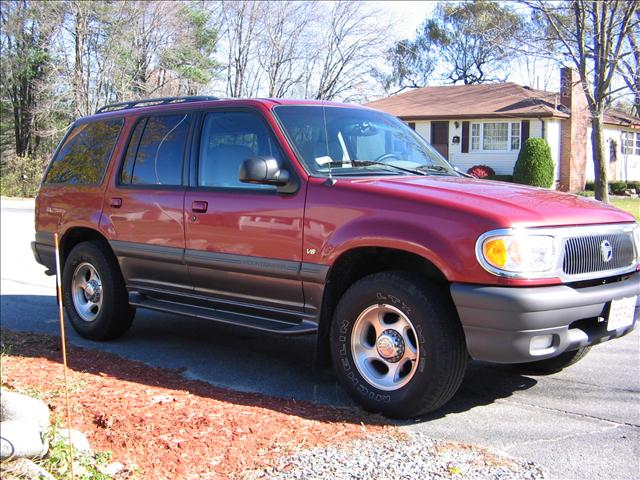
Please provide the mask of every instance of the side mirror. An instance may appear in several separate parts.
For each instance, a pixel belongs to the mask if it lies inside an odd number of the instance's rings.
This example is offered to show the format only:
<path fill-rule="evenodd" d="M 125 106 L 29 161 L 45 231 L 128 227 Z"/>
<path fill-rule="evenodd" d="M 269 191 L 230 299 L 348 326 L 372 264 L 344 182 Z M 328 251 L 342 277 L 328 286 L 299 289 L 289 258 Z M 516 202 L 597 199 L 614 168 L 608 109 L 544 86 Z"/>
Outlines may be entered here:
<path fill-rule="evenodd" d="M 250 183 L 271 185 L 280 186 L 284 186 L 288 184 L 290 180 L 290 176 L 289 171 L 281 168 L 277 160 L 273 157 L 261 156 L 251 157 L 245 160 L 242 165 L 239 174 L 239 178 L 241 182 Z"/>

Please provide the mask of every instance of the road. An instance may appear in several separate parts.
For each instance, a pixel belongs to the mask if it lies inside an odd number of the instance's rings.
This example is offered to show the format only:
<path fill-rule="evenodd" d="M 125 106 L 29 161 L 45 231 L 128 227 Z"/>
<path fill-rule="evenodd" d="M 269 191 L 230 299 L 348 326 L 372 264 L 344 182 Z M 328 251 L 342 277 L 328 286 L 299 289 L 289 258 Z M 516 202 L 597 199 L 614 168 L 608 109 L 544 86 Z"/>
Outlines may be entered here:
<path fill-rule="evenodd" d="M 561 373 L 549 376 L 520 375 L 514 368 L 472 362 L 459 392 L 443 410 L 429 417 L 407 422 L 394 423 L 401 428 L 425 432 L 434 438 L 486 446 L 541 464 L 557 479 L 634 479 L 640 477 L 640 335 L 637 331 L 621 339 L 598 346 L 581 362 Z M 312 369 L 313 337 L 284 338 L 221 326 L 204 321 L 139 311 L 133 327 L 122 339 L 107 343 L 96 343 L 81 339 L 70 329 L 68 339 L 74 345 L 103 350 L 159 367 L 181 369 L 186 377 L 203 380 L 222 387 L 338 406 L 354 406 L 329 373 Z M 1 323 L 3 328 L 52 334 L 59 332 L 54 292 L 54 279 L 44 275 L 44 269 L 33 260 L 29 244 L 33 237 L 33 201 L 2 198 L 1 203 Z"/>

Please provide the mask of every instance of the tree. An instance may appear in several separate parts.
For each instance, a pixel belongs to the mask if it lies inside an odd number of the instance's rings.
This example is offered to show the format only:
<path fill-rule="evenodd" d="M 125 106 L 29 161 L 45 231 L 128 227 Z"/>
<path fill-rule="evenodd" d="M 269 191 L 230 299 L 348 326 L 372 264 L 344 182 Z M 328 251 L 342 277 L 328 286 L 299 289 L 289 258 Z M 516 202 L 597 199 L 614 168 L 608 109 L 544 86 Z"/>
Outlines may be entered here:
<path fill-rule="evenodd" d="M 623 62 L 631 53 L 623 48 L 631 32 L 637 31 L 640 20 L 638 16 L 639 0 L 610 0 L 605 2 L 585 0 L 575 0 L 559 3 L 536 0 L 526 2 L 545 24 L 548 37 L 541 39 L 540 48 L 545 49 L 549 43 L 555 45 L 562 56 L 559 61 L 572 64 L 579 74 L 580 80 L 590 109 L 592 132 L 591 137 L 592 151 L 596 177 L 595 198 L 608 203 L 608 162 L 605 154 L 603 129 L 605 107 L 610 104 L 613 96 L 619 90 L 612 87 L 614 77 Z"/>
<path fill-rule="evenodd" d="M 126 29 L 113 28 L 110 35 L 117 44 L 114 61 L 118 66 L 118 77 L 117 95 L 119 101 L 128 98 L 144 98 L 149 97 L 165 86 L 166 80 L 160 73 L 158 69 L 159 57 L 171 44 L 171 34 L 178 8 L 175 4 L 155 2 L 124 2 L 128 19 Z"/>
<path fill-rule="evenodd" d="M 500 75 L 514 58 L 514 51 L 511 47 L 515 41 L 517 33 L 523 28 L 522 18 L 507 5 L 502 5 L 496 2 L 474 1 L 461 3 L 439 3 L 432 18 L 426 20 L 418 30 L 416 45 L 421 48 L 435 49 L 444 64 L 446 78 L 454 84 L 461 82 L 465 84 L 475 84 L 505 79 Z"/>
<path fill-rule="evenodd" d="M 310 87 L 305 96 L 325 100 L 331 100 L 341 97 L 361 84 L 371 69 L 371 64 L 379 57 L 384 37 L 379 32 L 385 28 L 376 13 L 363 8 L 358 2 L 344 1 L 335 1 L 331 6 L 325 17 L 321 16 L 315 52 L 309 61 L 307 83 Z M 311 81 L 311 76 L 318 78 L 317 83 Z"/>
<path fill-rule="evenodd" d="M 394 85 L 397 89 L 393 94 L 398 93 L 407 88 L 418 88 L 426 86 L 437 65 L 437 56 L 433 49 L 433 43 L 429 37 L 418 34 L 414 40 L 406 39 L 397 42 L 387 51 L 386 58 L 391 67 L 391 73 L 387 75 L 376 72 L 378 77 L 382 82 L 385 92 L 389 93 Z"/>
<path fill-rule="evenodd" d="M 35 113 L 41 98 L 42 85 L 51 69 L 51 61 L 49 49 L 52 31 L 52 26 L 45 18 L 46 5 L 22 1 L 4 2 L 1 14 L 2 33 L 0 37 L 0 53 L 3 59 L 1 72 L 2 82 L 2 99 L 7 99 L 11 109 L 14 137 L 15 154 L 20 157 L 33 155 L 39 141 Z"/>
<path fill-rule="evenodd" d="M 640 9 L 635 12 L 636 19 L 635 28 L 630 28 L 627 35 L 626 52 L 622 55 L 619 70 L 624 82 L 632 93 L 633 97 L 633 114 L 640 117 L 640 30 L 638 27 L 638 20 L 640 20 Z"/>
<path fill-rule="evenodd" d="M 225 35 L 227 44 L 228 58 L 226 72 L 227 94 L 231 97 L 253 96 L 259 88 L 259 79 L 252 67 L 256 53 L 255 45 L 260 32 L 260 24 L 259 19 L 265 16 L 265 10 L 269 4 L 251 0 L 240 0 L 236 2 L 223 2 L 221 11 L 223 22 L 226 26 Z"/>
<path fill-rule="evenodd" d="M 192 4 L 187 4 L 178 10 L 178 28 L 173 33 L 173 45 L 160 58 L 161 65 L 171 70 L 177 75 L 180 85 L 178 89 L 180 94 L 184 83 L 184 94 L 193 95 L 197 93 L 199 87 L 207 85 L 214 75 L 218 64 L 212 57 L 216 48 L 218 37 L 216 28 L 210 25 L 211 21 L 211 13 Z"/>
<path fill-rule="evenodd" d="M 309 38 L 309 26 L 312 22 L 312 15 L 316 6 L 310 2 L 273 2 L 269 7 L 269 13 L 261 19 L 260 35 L 258 49 L 258 62 L 266 75 L 267 89 L 267 96 L 271 98 L 286 97 L 295 86 L 301 83 L 304 76 L 304 62 L 313 41 Z"/>
<path fill-rule="evenodd" d="M 125 30 L 130 27 L 131 18 L 130 10 L 125 2 L 91 2 L 82 0 L 59 2 L 64 12 L 61 30 L 57 36 L 57 48 L 56 55 L 59 60 L 59 73 L 65 83 L 72 85 L 70 95 L 73 99 L 73 116 L 77 117 L 91 114 L 101 105 L 117 99 L 117 79 L 119 75 L 119 66 L 115 60 L 119 40 Z"/>

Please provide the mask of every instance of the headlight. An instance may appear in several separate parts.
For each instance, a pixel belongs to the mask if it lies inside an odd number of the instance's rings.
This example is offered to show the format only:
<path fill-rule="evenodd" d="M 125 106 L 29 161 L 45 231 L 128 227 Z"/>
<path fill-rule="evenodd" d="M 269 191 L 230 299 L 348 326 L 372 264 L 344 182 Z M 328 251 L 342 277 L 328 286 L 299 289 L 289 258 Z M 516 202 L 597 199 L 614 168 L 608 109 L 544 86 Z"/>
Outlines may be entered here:
<path fill-rule="evenodd" d="M 503 233 L 499 231 L 487 233 L 479 238 L 476 248 L 478 260 L 484 268 L 496 275 L 524 278 L 535 277 L 546 277 L 545 273 L 551 274 L 556 268 L 558 257 L 558 249 L 555 237 L 548 235 L 539 235 L 515 230 Z"/>

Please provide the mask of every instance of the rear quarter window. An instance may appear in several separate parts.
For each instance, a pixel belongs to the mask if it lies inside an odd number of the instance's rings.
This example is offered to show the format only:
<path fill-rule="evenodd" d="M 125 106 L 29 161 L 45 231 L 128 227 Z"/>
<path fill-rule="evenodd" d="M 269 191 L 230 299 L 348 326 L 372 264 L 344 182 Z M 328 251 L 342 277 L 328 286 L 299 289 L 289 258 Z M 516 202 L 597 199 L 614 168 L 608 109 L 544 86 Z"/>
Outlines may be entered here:
<path fill-rule="evenodd" d="M 67 136 L 51 164 L 45 180 L 46 184 L 95 185 L 100 184 L 124 121 L 119 118 L 85 123 L 76 125 Z"/>

